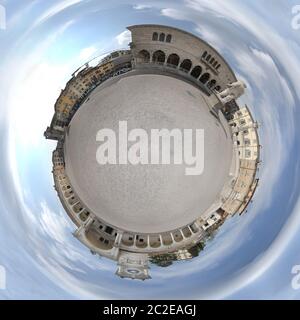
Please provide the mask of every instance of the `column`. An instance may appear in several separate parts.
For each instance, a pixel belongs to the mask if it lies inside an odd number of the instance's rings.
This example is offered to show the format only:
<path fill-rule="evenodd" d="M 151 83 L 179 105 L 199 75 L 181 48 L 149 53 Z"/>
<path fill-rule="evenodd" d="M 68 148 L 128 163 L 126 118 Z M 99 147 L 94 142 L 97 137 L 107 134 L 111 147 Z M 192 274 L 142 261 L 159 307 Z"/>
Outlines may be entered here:
<path fill-rule="evenodd" d="M 180 232 L 183 238 L 184 241 L 186 238 L 183 233 L 182 229 L 179 229 Z"/>
<path fill-rule="evenodd" d="M 165 245 L 163 244 L 163 240 L 161 234 L 159 235 L 160 241 L 161 246 Z"/>

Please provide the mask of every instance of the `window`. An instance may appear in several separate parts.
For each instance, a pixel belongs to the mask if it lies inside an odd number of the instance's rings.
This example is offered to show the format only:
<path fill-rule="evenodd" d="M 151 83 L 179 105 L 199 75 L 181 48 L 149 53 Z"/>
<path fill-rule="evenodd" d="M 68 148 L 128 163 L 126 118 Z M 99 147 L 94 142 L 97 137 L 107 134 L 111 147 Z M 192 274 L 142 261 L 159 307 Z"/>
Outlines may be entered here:
<path fill-rule="evenodd" d="M 170 65 L 177 67 L 179 63 L 180 58 L 179 57 L 177 54 L 171 54 L 168 58 L 167 63 Z"/>
<path fill-rule="evenodd" d="M 245 145 L 249 146 L 250 144 L 250 140 L 249 139 L 245 139 L 244 141 Z"/>
<path fill-rule="evenodd" d="M 152 36 L 152 40 L 155 41 L 159 40 L 158 39 L 158 33 L 156 32 L 154 32 Z"/>
<path fill-rule="evenodd" d="M 107 226 L 105 230 L 106 233 L 111 234 L 112 234 L 113 230 L 114 229 L 109 226 Z"/>
<path fill-rule="evenodd" d="M 212 89 L 216 84 L 216 79 L 215 81 L 214 79 L 210 81 L 207 85 L 208 88 Z"/>
<path fill-rule="evenodd" d="M 153 53 L 152 61 L 155 63 L 164 63 L 165 61 L 165 53 L 163 51 L 159 50 Z"/>
<path fill-rule="evenodd" d="M 79 216 L 82 221 L 86 221 L 89 215 L 89 213 L 87 212 L 85 213 L 81 213 Z"/>
<path fill-rule="evenodd" d="M 196 66 L 196 68 L 195 66 L 191 72 L 191 76 L 197 79 L 201 74 L 202 70 L 202 68 L 200 66 Z"/>
<path fill-rule="evenodd" d="M 161 33 L 159 37 L 159 41 L 164 42 L 165 40 L 165 34 L 163 33 Z"/>
<path fill-rule="evenodd" d="M 189 72 L 192 66 L 192 64 L 191 60 L 187 59 L 186 59 L 180 64 L 180 68 L 184 70 L 183 71 Z"/>
<path fill-rule="evenodd" d="M 207 55 L 207 51 L 206 51 L 202 54 L 202 58 L 205 58 Z"/>
<path fill-rule="evenodd" d="M 210 76 L 208 73 L 204 73 L 200 78 L 199 81 L 204 84 L 209 80 Z"/>
<path fill-rule="evenodd" d="M 252 157 L 251 156 L 251 151 L 247 149 L 246 149 L 245 153 L 245 157 L 248 158 Z"/>
<path fill-rule="evenodd" d="M 169 33 L 166 38 L 166 42 L 169 43 L 171 42 L 172 38 L 172 37 Z"/>
<path fill-rule="evenodd" d="M 149 63 L 150 59 L 150 53 L 146 50 L 142 50 L 138 53 L 137 58 L 137 63 Z"/>

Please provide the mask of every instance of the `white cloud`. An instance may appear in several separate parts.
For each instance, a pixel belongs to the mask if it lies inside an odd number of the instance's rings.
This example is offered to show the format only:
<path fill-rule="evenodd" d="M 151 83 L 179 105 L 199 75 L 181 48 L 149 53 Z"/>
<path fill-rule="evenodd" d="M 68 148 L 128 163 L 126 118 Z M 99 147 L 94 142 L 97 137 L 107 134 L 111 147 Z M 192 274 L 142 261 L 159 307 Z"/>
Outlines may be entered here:
<path fill-rule="evenodd" d="M 121 45 L 119 46 L 124 47 L 128 46 L 128 45 L 131 41 L 131 32 L 129 30 L 125 30 L 125 31 L 116 36 L 116 41 L 117 39 L 118 45 Z"/>
<path fill-rule="evenodd" d="M 36 147 L 43 138 L 43 132 L 49 124 L 53 115 L 54 109 L 54 104 L 69 76 L 73 70 L 74 61 L 69 61 L 63 64 L 49 64 L 44 56 L 47 51 L 66 30 L 73 22 L 68 20 L 54 32 L 42 41 L 37 48 L 28 55 L 25 64 L 23 57 L 13 58 L 6 66 L 6 70 L 7 76 L 10 80 L 10 89 L 8 92 L 8 99 L 7 103 L 10 116 L 14 121 L 10 123 L 11 126 L 10 131 L 14 133 L 14 138 L 23 145 Z M 1 80 L 0 85 L 5 87 L 5 83 Z"/>
<path fill-rule="evenodd" d="M 177 20 L 185 20 L 187 17 L 184 11 L 182 11 L 172 8 L 165 8 L 161 10 L 161 14 L 164 16 Z"/>
<path fill-rule="evenodd" d="M 79 56 L 80 60 L 84 62 L 86 62 L 93 57 L 93 56 L 97 51 L 98 50 L 95 46 L 92 46 L 85 48 L 80 51 Z"/>
<path fill-rule="evenodd" d="M 81 0 L 63 0 L 65 1 L 61 1 L 57 2 L 41 15 L 34 23 L 31 28 L 32 29 L 43 23 L 52 17 L 64 10 L 68 8 L 81 2 L 83 1 Z"/>
<path fill-rule="evenodd" d="M 143 10 L 150 9 L 153 7 L 150 5 L 142 4 L 136 4 L 138 5 L 134 5 L 133 8 L 133 9 L 138 10 Z"/>

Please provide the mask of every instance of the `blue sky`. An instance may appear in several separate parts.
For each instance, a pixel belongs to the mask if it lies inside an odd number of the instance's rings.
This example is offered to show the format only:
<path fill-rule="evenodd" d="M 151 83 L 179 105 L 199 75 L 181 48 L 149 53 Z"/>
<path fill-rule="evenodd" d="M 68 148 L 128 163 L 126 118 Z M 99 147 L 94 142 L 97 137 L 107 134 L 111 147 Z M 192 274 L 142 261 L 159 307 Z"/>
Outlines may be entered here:
<path fill-rule="evenodd" d="M 291 28 L 292 8 L 298 1 L 263 2 L 259 1 L 214 1 L 202 0 L 172 1 L 105 1 L 86 0 L 40 1 L 0 0 L 6 10 L 7 20 L 6 30 L 0 30 L 1 59 L 0 64 L 0 155 L 1 159 L 0 178 L 0 264 L 7 269 L 7 290 L 0 290 L 0 299 L 63 299 L 146 298 L 279 299 L 300 299 L 300 290 L 294 290 L 291 285 L 293 265 L 300 265 L 300 241 L 299 160 L 300 144 L 298 130 L 300 103 L 300 30 Z M 240 102 L 247 103 L 260 125 L 259 131 L 262 148 L 262 164 L 259 171 L 260 183 L 252 203 L 246 215 L 228 220 L 215 238 L 198 258 L 187 262 L 178 262 L 167 269 L 152 267 L 151 272 L 153 279 L 144 283 L 118 279 L 114 274 L 116 266 L 114 262 L 94 256 L 71 235 L 75 228 L 64 213 L 53 188 L 51 173 L 51 153 L 55 144 L 43 139 L 43 131 L 50 122 L 56 98 L 73 71 L 89 59 L 117 48 L 126 48 L 131 36 L 126 30 L 127 25 L 153 23 L 170 25 L 187 30 L 203 38 L 221 52 L 237 74 L 248 86 L 247 92 Z"/>

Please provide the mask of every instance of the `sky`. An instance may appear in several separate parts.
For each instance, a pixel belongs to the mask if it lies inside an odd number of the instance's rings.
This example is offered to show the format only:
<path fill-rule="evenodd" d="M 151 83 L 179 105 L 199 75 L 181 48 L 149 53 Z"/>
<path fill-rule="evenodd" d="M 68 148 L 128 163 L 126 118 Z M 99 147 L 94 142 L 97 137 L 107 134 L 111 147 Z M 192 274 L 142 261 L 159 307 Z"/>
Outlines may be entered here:
<path fill-rule="evenodd" d="M 297 29 L 296 9 L 297 1 L 280 1 L 273 2 L 230 0 L 136 1 L 58 0 L 0 0 L 1 21 L 0 38 L 0 160 L 0 265 L 6 269 L 6 290 L 0 289 L 0 299 L 142 299 L 300 299 L 300 290 L 292 287 L 292 267 L 300 264 L 300 178 L 300 143 L 298 123 L 300 119 L 300 27 Z M 240 104 L 247 104 L 258 122 L 262 161 L 258 173 L 260 180 L 255 196 L 245 215 L 229 219 L 199 257 L 193 260 L 176 262 L 167 269 L 151 266 L 152 280 L 143 282 L 121 279 L 115 276 L 116 262 L 91 255 L 89 250 L 73 237 L 75 227 L 64 212 L 53 188 L 51 156 L 56 143 L 44 140 L 43 133 L 53 116 L 55 100 L 73 72 L 87 61 L 118 48 L 127 48 L 131 38 L 126 26 L 147 23 L 173 26 L 195 34 L 213 46 L 223 55 L 238 77 L 247 84 L 246 94 L 239 100 Z"/>

